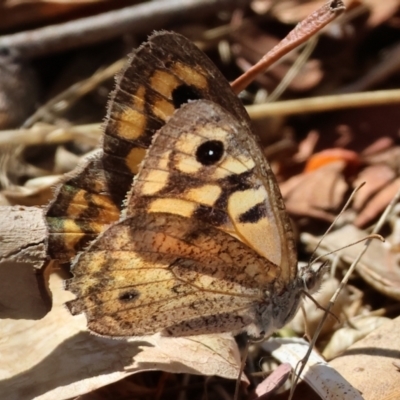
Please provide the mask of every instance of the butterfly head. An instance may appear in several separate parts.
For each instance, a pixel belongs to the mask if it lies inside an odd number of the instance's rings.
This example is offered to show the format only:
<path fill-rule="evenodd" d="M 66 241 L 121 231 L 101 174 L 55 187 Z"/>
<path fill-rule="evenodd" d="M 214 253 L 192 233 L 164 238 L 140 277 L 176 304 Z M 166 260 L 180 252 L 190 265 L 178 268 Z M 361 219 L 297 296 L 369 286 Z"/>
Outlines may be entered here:
<path fill-rule="evenodd" d="M 304 266 L 299 268 L 299 273 L 298 278 L 300 281 L 299 283 L 303 291 L 311 295 L 317 292 L 321 285 L 323 277 L 328 267 L 327 262 L 322 264 L 312 264 Z"/>

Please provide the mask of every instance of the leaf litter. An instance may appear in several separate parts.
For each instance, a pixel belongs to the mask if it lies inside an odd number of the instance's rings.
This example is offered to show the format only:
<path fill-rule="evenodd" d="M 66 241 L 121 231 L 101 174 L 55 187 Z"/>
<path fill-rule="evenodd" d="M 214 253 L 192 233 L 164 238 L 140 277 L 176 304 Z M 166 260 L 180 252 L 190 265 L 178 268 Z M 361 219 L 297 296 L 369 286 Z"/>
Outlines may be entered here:
<path fill-rule="evenodd" d="M 374 105 L 373 91 L 397 89 L 399 82 L 395 68 L 385 68 L 398 45 L 398 2 L 349 1 L 346 14 L 329 25 L 318 37 L 314 50 L 303 62 L 278 99 L 269 105 L 285 109 L 290 100 L 324 96 L 328 109 L 323 112 L 308 110 L 307 114 L 273 111 L 258 115 L 254 125 L 280 183 L 286 205 L 298 233 L 301 262 L 307 262 L 318 240 L 340 210 L 352 189 L 362 181 L 367 182 L 335 228 L 323 241 L 317 253 L 322 255 L 365 237 L 399 189 L 399 135 L 400 117 L 397 104 Z M 53 302 L 52 310 L 41 320 L 1 320 L 1 390 L 11 399 L 65 399 L 80 395 L 80 399 L 131 398 L 175 398 L 179 395 L 200 399 L 205 392 L 209 398 L 233 398 L 234 384 L 225 380 L 200 378 L 213 375 L 234 380 L 238 375 L 240 356 L 232 335 L 194 339 L 182 339 L 179 343 L 159 337 L 137 341 L 112 340 L 89 335 L 80 317 L 72 318 L 62 305 L 69 294 L 63 290 L 59 276 L 55 271 L 49 280 Z M 107 74 L 107 66 L 122 58 L 154 28 L 150 24 L 147 32 L 137 32 L 96 45 L 52 53 L 18 63 L 28 72 L 13 76 L 22 92 L 0 85 L 1 90 L 14 95 L 9 102 L 0 103 L 0 124 L 0 205 L 44 206 L 52 196 L 51 187 L 81 159 L 96 148 L 101 133 L 99 129 L 115 70 Z M 329 318 L 316 346 L 331 365 L 368 399 L 381 398 L 396 391 L 393 357 L 383 357 L 385 350 L 394 354 L 400 350 L 398 331 L 400 287 L 399 250 L 399 211 L 397 207 L 384 227 L 386 243 L 374 241 L 332 311 L 339 319 Z M 277 2 L 257 0 L 233 15 L 220 13 L 207 20 L 195 19 L 166 24 L 162 28 L 184 32 L 200 43 L 229 80 L 233 80 L 269 50 L 297 23 L 324 2 L 287 0 Z M 56 28 L 70 5 L 40 1 L 4 2 L 0 6 L 10 17 L 0 28 L 4 35 L 52 23 Z M 275 90 L 305 49 L 295 50 L 253 83 L 241 96 L 247 106 Z M 323 307 L 357 253 L 357 247 L 346 247 L 337 257 L 329 256 L 335 267 L 316 299 Z M 291 337 L 311 336 L 322 313 L 308 299 L 305 303 L 306 320 L 301 312 L 278 336 Z M 258 373 L 260 360 L 267 355 L 261 345 L 253 344 L 245 374 L 251 385 L 242 384 L 241 399 L 264 394 L 268 389 L 255 389 L 261 380 Z M 346 92 L 355 87 L 369 95 L 373 102 L 367 107 L 337 108 L 333 95 Z M 75 2 L 70 20 L 89 14 L 102 4 L 101 12 L 112 7 L 111 2 Z M 82 60 L 88 65 L 86 78 L 75 72 L 65 75 L 64 70 L 76 71 Z M 39 15 L 33 27 L 27 8 Z M 228 57 L 220 58 L 219 51 L 228 48 Z M 34 86 L 25 76 L 36 74 Z M 371 387 L 371 376 L 382 384 Z M 362 348 L 374 348 L 373 354 L 363 352 Z M 16 129 L 26 120 L 30 121 L 22 130 Z M 96 53 L 98 57 L 87 57 L 88 51 Z M 33 103 L 36 110 L 35 118 L 31 119 Z M 216 36 L 205 41 L 211 31 Z"/>

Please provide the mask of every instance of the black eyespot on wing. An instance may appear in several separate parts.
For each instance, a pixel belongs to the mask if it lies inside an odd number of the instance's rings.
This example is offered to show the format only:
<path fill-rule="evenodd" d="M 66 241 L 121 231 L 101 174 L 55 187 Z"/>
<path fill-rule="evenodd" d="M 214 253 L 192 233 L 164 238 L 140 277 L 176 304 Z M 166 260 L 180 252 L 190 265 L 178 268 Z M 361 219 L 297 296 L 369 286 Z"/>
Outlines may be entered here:
<path fill-rule="evenodd" d="M 222 157 L 224 153 L 224 146 L 223 142 L 216 140 L 211 140 L 203 143 L 197 148 L 196 155 L 196 160 L 202 164 L 206 166 L 212 165 L 218 162 Z"/>
<path fill-rule="evenodd" d="M 184 84 L 175 88 L 172 93 L 172 98 L 175 109 L 179 108 L 190 100 L 198 100 L 202 99 L 202 97 L 198 90 L 193 86 Z"/>
<path fill-rule="evenodd" d="M 123 302 L 130 302 L 135 300 L 139 297 L 139 293 L 138 292 L 134 290 L 130 290 L 123 293 L 119 296 L 119 300 Z"/>

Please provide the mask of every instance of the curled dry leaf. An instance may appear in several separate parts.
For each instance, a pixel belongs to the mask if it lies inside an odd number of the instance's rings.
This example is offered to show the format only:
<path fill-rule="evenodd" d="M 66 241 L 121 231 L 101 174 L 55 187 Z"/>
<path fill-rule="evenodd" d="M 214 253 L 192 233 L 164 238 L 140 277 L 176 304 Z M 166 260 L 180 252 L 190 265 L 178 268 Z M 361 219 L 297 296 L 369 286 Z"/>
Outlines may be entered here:
<path fill-rule="evenodd" d="M 121 379 L 131 374 L 149 370 L 159 370 L 177 373 L 186 373 L 206 375 L 217 375 L 236 380 L 239 371 L 240 359 L 236 343 L 233 337 L 228 334 L 199 336 L 188 338 L 167 338 L 156 335 L 125 340 L 115 340 L 91 335 L 86 329 L 85 316 L 72 317 L 63 303 L 71 299 L 72 294 L 62 289 L 61 279 L 53 273 L 50 283 L 54 304 L 53 309 L 40 321 L 19 321 L 1 320 L 0 325 L 2 341 L 0 345 L 0 392 L 3 398 L 10 400 L 29 400 L 33 398 L 39 400 L 68 399 L 91 391 Z"/>
<path fill-rule="evenodd" d="M 340 148 L 333 148 L 331 149 L 327 149 L 316 154 L 310 157 L 303 172 L 310 172 L 314 170 L 318 169 L 326 165 L 339 161 L 345 161 L 347 169 L 354 170 L 358 168 L 361 163 L 361 160 L 357 153 L 353 151 Z"/>

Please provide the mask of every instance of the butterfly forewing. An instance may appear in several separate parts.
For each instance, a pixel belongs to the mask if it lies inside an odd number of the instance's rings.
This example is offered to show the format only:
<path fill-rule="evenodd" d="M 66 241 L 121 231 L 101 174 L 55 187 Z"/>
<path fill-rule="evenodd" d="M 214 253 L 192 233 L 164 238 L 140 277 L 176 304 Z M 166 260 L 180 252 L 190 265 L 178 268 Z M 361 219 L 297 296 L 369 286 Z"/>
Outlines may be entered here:
<path fill-rule="evenodd" d="M 154 134 L 181 105 L 189 100 L 208 99 L 219 104 L 237 117 L 241 124 L 248 125 L 248 117 L 243 107 L 220 72 L 204 53 L 185 37 L 171 32 L 158 32 L 153 35 L 131 55 L 126 67 L 119 76 L 108 107 L 102 151 L 68 176 L 57 191 L 46 212 L 46 219 L 49 233 L 48 248 L 50 256 L 63 262 L 68 261 L 82 249 L 112 222 L 117 221 L 126 195 L 131 187 L 133 177 L 136 173 Z"/>

